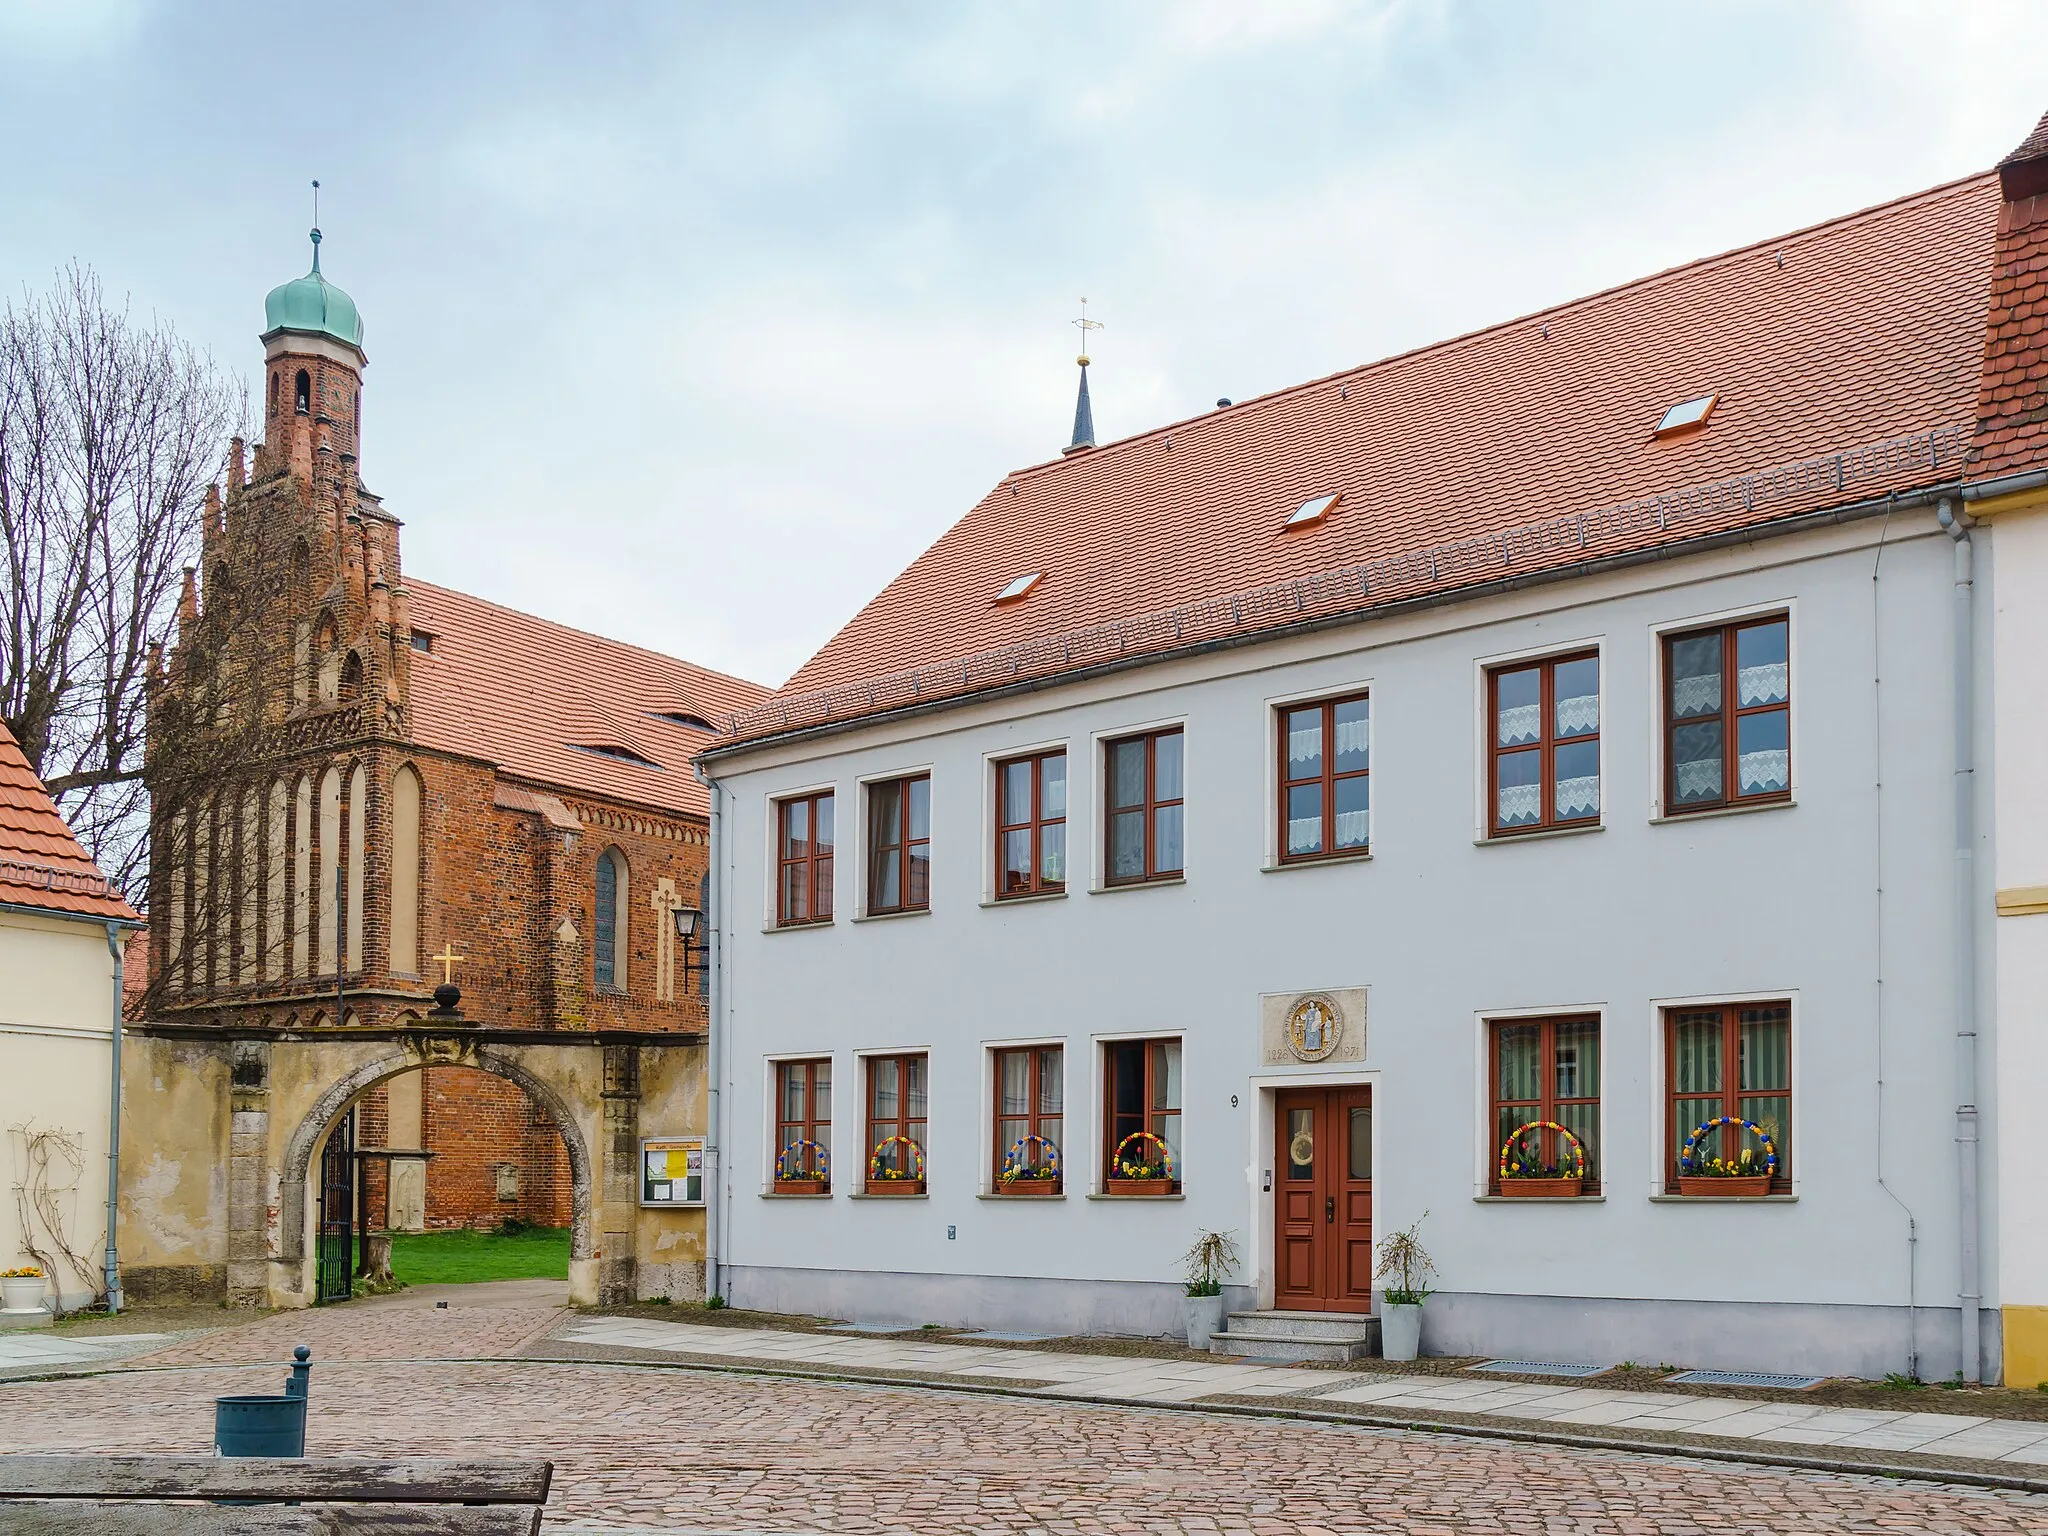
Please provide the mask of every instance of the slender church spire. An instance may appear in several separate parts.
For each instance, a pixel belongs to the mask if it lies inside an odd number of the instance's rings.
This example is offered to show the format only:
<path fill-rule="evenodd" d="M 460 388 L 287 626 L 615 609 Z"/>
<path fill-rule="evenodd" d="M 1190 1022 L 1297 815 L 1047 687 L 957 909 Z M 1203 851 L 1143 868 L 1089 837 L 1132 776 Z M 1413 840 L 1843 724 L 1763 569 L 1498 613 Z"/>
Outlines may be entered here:
<path fill-rule="evenodd" d="M 1062 454 L 1069 455 L 1096 447 L 1088 380 L 1089 357 L 1087 353 L 1087 332 L 1103 328 L 1103 323 L 1089 320 L 1086 315 L 1086 296 L 1081 299 L 1082 315 L 1073 322 L 1082 332 L 1083 344 L 1081 354 L 1076 358 L 1080 372 L 1072 438 Z"/>

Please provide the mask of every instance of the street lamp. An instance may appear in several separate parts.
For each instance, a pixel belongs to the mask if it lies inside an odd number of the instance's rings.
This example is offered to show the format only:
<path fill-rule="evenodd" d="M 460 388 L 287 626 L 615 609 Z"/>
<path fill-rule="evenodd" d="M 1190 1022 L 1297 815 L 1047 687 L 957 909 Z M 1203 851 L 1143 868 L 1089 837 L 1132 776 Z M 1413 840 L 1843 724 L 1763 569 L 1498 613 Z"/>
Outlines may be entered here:
<path fill-rule="evenodd" d="M 684 979 L 687 980 L 694 970 L 702 968 L 702 962 L 696 958 L 705 947 L 695 939 L 704 915 L 700 909 L 686 906 L 672 908 L 675 932 L 682 954 Z"/>

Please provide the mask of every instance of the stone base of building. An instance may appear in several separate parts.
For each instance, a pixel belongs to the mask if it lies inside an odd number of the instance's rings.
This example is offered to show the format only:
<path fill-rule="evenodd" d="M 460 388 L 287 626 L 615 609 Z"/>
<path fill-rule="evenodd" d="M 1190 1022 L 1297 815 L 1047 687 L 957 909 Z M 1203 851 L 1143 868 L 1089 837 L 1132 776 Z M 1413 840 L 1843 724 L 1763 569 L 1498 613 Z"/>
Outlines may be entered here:
<path fill-rule="evenodd" d="M 124 1298 L 128 1305 L 220 1305 L 228 1293 L 228 1266 L 223 1264 L 122 1267 L 121 1274 Z"/>
<path fill-rule="evenodd" d="M 1058 1336 L 1107 1335 L 1158 1337 L 1181 1336 L 1183 1287 L 1176 1283 L 1121 1282 L 728 1266 L 723 1269 L 728 1303 L 743 1309 L 834 1317 L 859 1322 L 905 1322 L 1010 1330 Z M 1242 1310 L 1255 1304 L 1250 1288 L 1225 1287 L 1226 1308 Z"/>
<path fill-rule="evenodd" d="M 637 1266 L 636 1288 L 638 1301 L 664 1299 L 676 1302 L 696 1303 L 705 1300 L 704 1267 L 702 1261 L 681 1261 L 669 1263 L 650 1262 L 643 1260 Z"/>
<path fill-rule="evenodd" d="M 1480 1293 L 1439 1293 L 1425 1305 L 1422 1346 L 1425 1353 L 1609 1365 L 1629 1360 L 1648 1365 L 1671 1363 L 1695 1368 L 1881 1379 L 1890 1373 L 1907 1373 L 1914 1354 L 1921 1381 L 1951 1380 L 1961 1367 L 1960 1314 L 1956 1308 L 1908 1308 L 1865 1305 L 1521 1296 Z M 1988 1307 L 1980 1313 L 1980 1364 L 1987 1380 L 1997 1378 L 2002 1354 L 1999 1311 Z"/>
<path fill-rule="evenodd" d="M 1951 1380 L 1961 1365 L 1958 1310 L 1835 1304 L 1516 1296 L 1486 1293 L 1437 1293 L 1425 1304 L 1423 1353 L 1603 1365 L 1623 1363 L 1880 1379 L 1891 1372 L 1905 1373 L 1916 1349 L 1920 1380 Z M 726 1295 L 733 1307 L 874 1322 L 935 1323 L 1055 1335 L 1180 1336 L 1182 1290 L 1177 1284 L 727 1266 Z M 1981 1315 L 1982 1365 L 1987 1380 L 1998 1376 L 2003 1346 L 2000 1312 L 1988 1307 Z M 1258 1304 L 1250 1287 L 1226 1287 L 1226 1309 L 1247 1311 Z M 2043 1309 L 2040 1373 L 2048 1377 L 2048 1309 Z"/>

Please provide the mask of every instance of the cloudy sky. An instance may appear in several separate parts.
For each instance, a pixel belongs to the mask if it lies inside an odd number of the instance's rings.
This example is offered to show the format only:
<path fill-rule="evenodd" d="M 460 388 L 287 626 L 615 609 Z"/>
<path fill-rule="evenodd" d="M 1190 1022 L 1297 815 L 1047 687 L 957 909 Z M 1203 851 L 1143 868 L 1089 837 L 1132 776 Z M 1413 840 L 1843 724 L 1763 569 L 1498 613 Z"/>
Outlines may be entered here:
<path fill-rule="evenodd" d="M 2048 4 L 1892 0 L 1694 5 L 1165 0 L 868 3 L 296 5 L 88 0 L 0 0 L 0 285 L 36 290 L 73 257 L 248 379 L 257 375 L 263 293 L 306 268 L 310 178 L 322 179 L 323 269 L 356 297 L 366 320 L 365 479 L 406 522 L 406 569 L 426 578 L 774 684 L 1008 470 L 1057 452 L 1071 419 L 1078 296 L 1108 325 L 1092 342 L 1097 433 L 1104 440 L 1445 336 L 1990 166 L 2048 109 Z"/>

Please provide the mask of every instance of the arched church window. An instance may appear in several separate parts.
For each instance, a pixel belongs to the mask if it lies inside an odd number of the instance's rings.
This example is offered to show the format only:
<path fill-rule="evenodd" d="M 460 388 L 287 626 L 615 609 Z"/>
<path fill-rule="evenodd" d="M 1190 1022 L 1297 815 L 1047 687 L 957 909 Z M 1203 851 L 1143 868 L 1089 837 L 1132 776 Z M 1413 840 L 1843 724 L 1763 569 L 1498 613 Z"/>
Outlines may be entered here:
<path fill-rule="evenodd" d="M 364 670 L 360 654 L 352 650 L 347 656 L 343 665 L 340 682 L 340 695 L 343 700 L 350 700 L 359 696 L 362 690 Z"/>
<path fill-rule="evenodd" d="M 310 376 L 306 370 L 300 370 L 297 374 L 295 384 L 295 413 L 301 415 L 308 415 L 310 410 Z"/>
<path fill-rule="evenodd" d="M 273 372 L 270 376 L 268 398 L 268 415 L 273 417 L 277 414 L 279 390 L 279 374 Z"/>
<path fill-rule="evenodd" d="M 599 855 L 596 870 L 593 931 L 594 977 L 596 986 L 603 991 L 624 992 L 627 986 L 624 938 L 628 929 L 628 883 L 626 863 L 622 853 L 614 847 Z"/>

